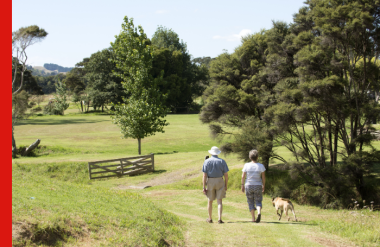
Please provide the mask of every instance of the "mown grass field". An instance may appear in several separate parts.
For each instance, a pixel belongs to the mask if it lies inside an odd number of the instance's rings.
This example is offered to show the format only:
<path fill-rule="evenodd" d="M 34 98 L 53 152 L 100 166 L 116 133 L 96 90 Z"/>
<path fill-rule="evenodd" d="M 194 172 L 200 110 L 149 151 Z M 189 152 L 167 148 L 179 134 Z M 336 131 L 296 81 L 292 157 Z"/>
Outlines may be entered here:
<path fill-rule="evenodd" d="M 22 122 L 14 129 L 17 145 L 29 145 L 39 137 L 42 147 L 35 157 L 21 157 L 13 160 L 13 238 L 15 246 L 168 246 L 243 246 L 247 245 L 270 246 L 380 246 L 380 212 L 339 210 L 323 210 L 311 206 L 295 205 L 298 222 L 282 220 L 278 221 L 268 195 L 264 199 L 262 223 L 254 224 L 249 222 L 250 218 L 244 194 L 238 190 L 240 171 L 244 163 L 233 156 L 220 156 L 226 160 L 231 171 L 230 186 L 224 204 L 224 225 L 206 223 L 207 212 L 206 208 L 207 200 L 201 192 L 201 166 L 208 149 L 217 143 L 209 137 L 208 127 L 200 123 L 197 115 L 168 115 L 167 119 L 170 124 L 164 133 L 159 133 L 142 141 L 142 154 L 155 153 L 155 172 L 138 176 L 97 180 L 88 180 L 87 161 L 133 156 L 137 154 L 137 140 L 121 139 L 118 127 L 112 123 L 109 115 L 95 114 L 77 114 L 74 108 L 70 114 L 63 116 L 36 116 Z M 153 187 L 143 190 L 130 189 L 131 185 L 150 185 Z M 216 204 L 214 210 L 214 219 L 217 219 Z M 280 148 L 278 152 L 287 152 Z"/>

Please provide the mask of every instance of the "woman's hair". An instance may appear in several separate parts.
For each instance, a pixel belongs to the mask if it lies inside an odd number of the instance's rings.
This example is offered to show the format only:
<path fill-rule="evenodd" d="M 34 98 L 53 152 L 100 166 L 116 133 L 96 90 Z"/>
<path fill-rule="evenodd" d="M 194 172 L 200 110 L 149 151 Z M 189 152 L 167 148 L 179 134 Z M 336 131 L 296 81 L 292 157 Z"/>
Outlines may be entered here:
<path fill-rule="evenodd" d="M 253 161 L 257 161 L 258 157 L 258 151 L 254 149 L 250 151 L 249 154 L 249 159 Z"/>

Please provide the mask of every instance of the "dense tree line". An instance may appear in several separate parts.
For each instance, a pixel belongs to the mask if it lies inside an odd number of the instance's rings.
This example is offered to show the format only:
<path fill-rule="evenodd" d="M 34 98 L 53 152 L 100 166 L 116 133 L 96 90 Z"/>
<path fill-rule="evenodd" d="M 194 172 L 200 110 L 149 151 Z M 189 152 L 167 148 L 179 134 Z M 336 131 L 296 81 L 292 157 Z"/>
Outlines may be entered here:
<path fill-rule="evenodd" d="M 194 61 L 188 53 L 186 43 L 179 39 L 178 35 L 173 30 L 159 26 L 151 39 L 147 38 L 146 43 L 152 46 L 153 56 L 152 67 L 149 71 L 153 78 L 164 77 L 159 81 L 158 88 L 162 94 L 167 95 L 165 105 L 173 112 L 178 112 L 185 111 L 192 106 L 194 98 L 201 96 L 203 92 L 208 84 L 208 66 L 211 58 L 199 58 Z M 80 102 L 84 101 L 92 105 L 96 109 L 104 109 L 105 106 L 111 103 L 117 104 L 121 102 L 123 97 L 128 97 L 122 89 L 121 78 L 117 76 L 118 69 L 113 61 L 114 56 L 114 52 L 112 48 L 108 48 L 93 54 L 88 58 L 85 58 L 80 62 L 69 72 L 68 72 L 63 80 L 70 91 L 74 93 L 76 101 Z M 45 92 L 55 90 L 50 78 L 40 79 Z"/>
<path fill-rule="evenodd" d="M 289 167 L 291 176 L 297 181 L 292 188 L 284 188 L 282 196 L 296 196 L 294 191 L 302 185 L 310 201 L 325 207 L 339 207 L 346 206 L 352 197 L 358 196 L 368 200 L 380 198 L 378 185 L 371 176 L 374 164 L 379 161 L 379 153 L 371 144 L 374 139 L 372 123 L 380 118 L 380 108 L 373 94 L 378 95 L 380 70 L 378 65 L 380 37 L 380 1 L 346 1 L 308 0 L 305 7 L 301 8 L 294 16 L 293 23 L 273 22 L 273 28 L 242 38 L 242 44 L 231 54 L 223 53 L 210 63 L 211 84 L 204 93 L 206 100 L 200 116 L 201 121 L 209 124 L 214 136 L 221 138 L 227 135 L 233 135 L 233 139 L 223 146 L 224 152 L 236 152 L 245 160 L 249 149 L 258 148 L 263 162 L 268 169 L 269 159 L 276 159 L 284 163 Z M 292 154 L 292 158 L 277 154 L 275 147 L 284 146 Z M 226 131 L 231 127 L 237 128 L 237 132 Z"/>
<path fill-rule="evenodd" d="M 163 95 L 167 95 L 165 104 L 173 113 L 180 112 L 185 112 L 194 106 L 193 100 L 197 97 L 201 96 L 208 84 L 209 79 L 208 70 L 211 58 L 207 57 L 192 59 L 187 49 L 186 43 L 179 39 L 178 34 L 172 30 L 159 26 L 151 39 L 147 38 L 146 43 L 152 47 L 152 67 L 149 71 L 153 78 L 158 78 L 162 76 L 163 80 L 159 81 L 158 88 Z M 70 92 L 74 94 L 74 101 L 81 104 L 83 109 L 88 110 L 90 105 L 96 110 L 102 109 L 111 103 L 116 104 L 121 102 L 123 97 L 128 97 L 122 89 L 121 78 L 117 76 L 118 70 L 115 64 L 112 60 L 114 56 L 114 52 L 112 48 L 107 48 L 93 54 L 76 64 L 74 68 L 67 68 L 54 64 L 44 64 L 45 68 L 50 70 L 69 71 L 65 74 L 61 73 L 52 75 L 43 74 L 29 66 L 29 70 L 33 75 L 33 81 L 36 81 L 41 91 L 46 94 L 55 93 L 55 85 L 59 79 L 64 82 Z M 85 109 L 82 104 L 84 101 L 86 105 Z"/>

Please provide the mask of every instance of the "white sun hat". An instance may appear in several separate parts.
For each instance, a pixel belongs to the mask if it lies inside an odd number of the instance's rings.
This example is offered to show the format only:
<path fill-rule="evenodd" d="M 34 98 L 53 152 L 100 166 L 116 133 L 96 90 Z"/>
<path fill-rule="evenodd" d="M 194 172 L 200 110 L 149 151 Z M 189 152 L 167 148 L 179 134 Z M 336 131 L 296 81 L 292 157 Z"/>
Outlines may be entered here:
<path fill-rule="evenodd" d="M 219 148 L 215 146 L 214 146 L 210 149 L 212 150 L 207 151 L 212 155 L 219 155 L 221 152 Z"/>

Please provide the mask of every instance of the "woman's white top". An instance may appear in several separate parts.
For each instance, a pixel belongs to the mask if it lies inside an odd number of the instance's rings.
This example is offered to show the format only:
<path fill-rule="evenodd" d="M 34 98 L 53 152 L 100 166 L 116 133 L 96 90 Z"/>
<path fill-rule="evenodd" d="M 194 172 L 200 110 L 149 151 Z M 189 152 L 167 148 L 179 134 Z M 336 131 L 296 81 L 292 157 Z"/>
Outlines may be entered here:
<path fill-rule="evenodd" d="M 245 185 L 262 185 L 261 173 L 265 171 L 266 170 L 263 164 L 259 163 L 254 163 L 250 162 L 245 164 L 243 169 L 242 171 L 247 173 Z"/>

